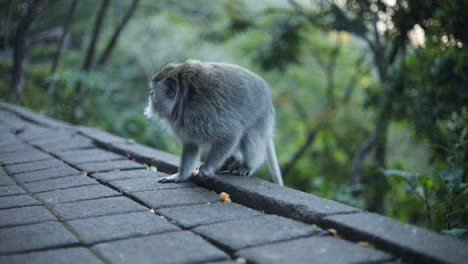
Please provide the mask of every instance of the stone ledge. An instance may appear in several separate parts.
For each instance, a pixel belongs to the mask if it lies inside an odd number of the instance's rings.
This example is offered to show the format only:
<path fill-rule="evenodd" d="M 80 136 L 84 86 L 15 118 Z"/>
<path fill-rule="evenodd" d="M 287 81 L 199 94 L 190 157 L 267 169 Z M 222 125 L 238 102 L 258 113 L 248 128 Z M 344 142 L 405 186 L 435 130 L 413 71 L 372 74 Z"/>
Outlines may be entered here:
<path fill-rule="evenodd" d="M 325 226 L 338 230 L 338 234 L 342 235 L 353 240 L 363 240 L 369 242 L 377 247 L 395 254 L 402 257 L 406 262 L 417 263 L 462 263 L 468 259 L 468 253 L 467 246 L 461 241 L 456 240 L 446 236 L 437 234 L 428 230 L 394 220 L 387 217 L 372 213 L 357 213 L 359 214 L 329 216 L 324 219 Z"/>
<path fill-rule="evenodd" d="M 229 192 L 233 201 L 255 209 L 327 228 L 331 227 L 337 229 L 339 234 L 350 241 L 363 240 L 373 243 L 376 247 L 393 255 L 393 259 L 381 258 L 378 263 L 387 263 L 402 258 L 404 262 L 413 263 L 429 262 L 438 263 L 464 263 L 467 258 L 467 247 L 463 242 L 410 225 L 398 222 L 386 217 L 368 213 L 353 207 L 253 178 L 224 175 L 210 178 L 199 185 L 218 192 Z M 24 131 L 16 136 L 28 142 L 38 141 L 63 134 L 62 132 L 80 134 L 91 140 L 94 145 L 133 158 L 138 162 L 156 166 L 161 172 L 174 173 L 180 160 L 177 156 L 147 147 L 93 128 L 79 128 L 41 115 L 21 107 L 0 102 L 0 107 L 23 117 L 22 119 L 6 111 L 0 111 L 0 116 L 7 118 L 10 123 L 6 124 L 1 119 L 4 129 L 11 131 Z M 94 217 L 98 216 L 149 210 L 139 204 L 122 197 L 114 197 L 80 202 L 52 205 L 53 210 L 64 220 Z M 153 204 L 157 208 L 181 206 L 186 202 L 161 200 L 156 192 L 176 194 L 184 193 L 182 188 L 152 191 L 131 193 L 132 196 L 145 199 L 147 204 Z M 6 208 L 37 205 L 37 201 L 25 195 L 0 197 L 0 209 Z M 51 159 L 34 153 L 25 158 L 20 155 L 26 151 L 12 152 L 6 151 L 0 157 L 8 164 Z M 132 174 L 120 173 L 116 176 L 111 173 L 95 174 L 90 176 L 111 181 L 121 178 L 134 178 Z M 189 204 L 205 203 L 214 201 L 217 195 L 196 195 L 199 201 L 192 203 L 194 197 L 188 197 Z M 352 244 L 342 239 L 331 239 L 339 242 L 330 250 L 336 250 L 341 243 Z M 302 245 L 302 239 L 278 243 Z M 11 149 L 12 136 L 1 141 Z M 249 261 L 261 263 L 261 259 L 250 258 Z M 265 248 L 272 247 L 277 243 L 265 245 Z M 418 235 L 412 234 L 412 230 L 417 230 Z M 31 124 L 24 120 L 30 120 L 36 124 Z M 51 144 L 50 149 L 58 153 Z M 104 206 L 103 199 L 106 205 L 114 204 L 110 207 Z M 7 180 L 1 184 L 10 185 Z M 282 252 L 287 256 L 289 252 Z M 363 262 L 368 263 L 369 258 Z M 0 170 L 0 174 L 6 174 Z M 75 205 L 72 209 L 69 205 Z M 259 250 L 256 256 L 260 256 Z"/>
<path fill-rule="evenodd" d="M 264 212 L 279 215 L 308 223 L 320 223 L 322 218 L 328 215 L 343 214 L 361 212 L 361 209 L 356 208 L 330 200 L 321 198 L 310 194 L 292 189 L 287 187 L 283 187 L 276 184 L 255 178 L 234 176 L 224 175 L 209 178 L 203 182 L 198 183 L 202 186 L 219 192 L 225 192 L 229 193 L 233 201 Z"/>

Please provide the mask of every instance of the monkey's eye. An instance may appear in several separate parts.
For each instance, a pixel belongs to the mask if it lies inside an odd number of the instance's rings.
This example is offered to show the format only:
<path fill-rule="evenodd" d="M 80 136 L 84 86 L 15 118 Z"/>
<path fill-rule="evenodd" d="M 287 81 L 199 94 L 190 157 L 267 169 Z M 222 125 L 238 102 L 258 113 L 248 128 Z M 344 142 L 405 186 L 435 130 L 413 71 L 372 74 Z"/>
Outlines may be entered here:
<path fill-rule="evenodd" d="M 170 77 L 165 80 L 165 86 L 166 90 L 165 91 L 167 96 L 171 99 L 172 99 L 175 97 L 177 90 L 177 84 L 175 80 L 172 78 Z"/>

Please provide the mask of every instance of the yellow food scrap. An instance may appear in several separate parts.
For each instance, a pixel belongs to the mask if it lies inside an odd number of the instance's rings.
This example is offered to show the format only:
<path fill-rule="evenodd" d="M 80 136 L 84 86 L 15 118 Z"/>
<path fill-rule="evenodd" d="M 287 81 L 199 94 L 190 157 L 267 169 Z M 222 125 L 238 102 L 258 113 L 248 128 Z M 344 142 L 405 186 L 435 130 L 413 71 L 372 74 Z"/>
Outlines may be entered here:
<path fill-rule="evenodd" d="M 374 246 L 370 243 L 366 241 L 360 241 L 355 244 L 365 247 L 372 247 Z"/>
<path fill-rule="evenodd" d="M 199 169 L 193 169 L 191 172 L 191 174 L 193 177 L 198 176 L 199 172 Z"/>
<path fill-rule="evenodd" d="M 240 264 L 247 264 L 247 260 L 246 259 L 242 257 L 238 257 L 236 260 L 237 263 Z"/>
<path fill-rule="evenodd" d="M 223 202 L 231 202 L 230 195 L 225 192 L 221 192 L 219 196 L 220 200 Z"/>
<path fill-rule="evenodd" d="M 336 237 L 338 236 L 338 234 L 336 230 L 336 229 L 331 228 L 326 230 L 331 234 Z"/>

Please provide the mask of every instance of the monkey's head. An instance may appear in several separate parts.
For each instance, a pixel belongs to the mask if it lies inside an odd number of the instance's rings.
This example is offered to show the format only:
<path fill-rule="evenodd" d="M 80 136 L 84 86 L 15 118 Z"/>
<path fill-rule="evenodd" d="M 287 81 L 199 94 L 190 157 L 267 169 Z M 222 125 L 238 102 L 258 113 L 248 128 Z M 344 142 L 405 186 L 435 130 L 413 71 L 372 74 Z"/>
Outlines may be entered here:
<path fill-rule="evenodd" d="M 149 84 L 150 90 L 149 102 L 147 107 L 145 109 L 144 114 L 149 118 L 156 116 L 168 120 L 172 118 L 174 114 L 174 110 L 177 106 L 177 102 L 180 101 L 180 92 L 177 74 L 177 67 L 179 64 L 170 63 L 165 66 L 158 72 L 153 76 Z"/>

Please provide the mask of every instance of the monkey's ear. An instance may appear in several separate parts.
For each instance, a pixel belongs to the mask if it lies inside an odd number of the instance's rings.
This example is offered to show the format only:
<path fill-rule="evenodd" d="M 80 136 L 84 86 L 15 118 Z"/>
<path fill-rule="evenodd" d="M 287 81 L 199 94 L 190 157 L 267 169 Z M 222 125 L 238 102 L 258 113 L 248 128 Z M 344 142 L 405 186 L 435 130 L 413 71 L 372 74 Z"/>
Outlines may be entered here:
<path fill-rule="evenodd" d="M 174 99 L 177 93 L 178 85 L 177 80 L 170 76 L 164 80 L 165 92 L 167 96 L 171 99 Z"/>

